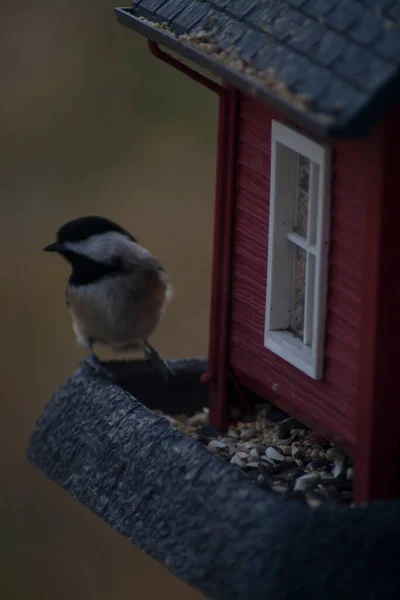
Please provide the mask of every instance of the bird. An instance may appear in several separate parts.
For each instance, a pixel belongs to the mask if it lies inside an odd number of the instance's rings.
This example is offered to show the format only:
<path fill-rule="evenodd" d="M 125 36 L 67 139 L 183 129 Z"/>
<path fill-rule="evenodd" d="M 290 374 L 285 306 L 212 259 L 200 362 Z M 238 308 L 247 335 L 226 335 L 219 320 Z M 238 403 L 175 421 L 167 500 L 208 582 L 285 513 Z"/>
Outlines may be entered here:
<path fill-rule="evenodd" d="M 148 341 L 163 316 L 167 304 L 173 294 L 173 290 L 167 274 L 157 259 L 126 230 L 110 219 L 98 216 L 85 216 L 68 221 L 58 229 L 55 241 L 46 245 L 42 250 L 56 253 L 63 257 L 71 266 L 65 297 L 71 316 L 77 342 L 89 351 L 88 360 L 97 371 L 112 377 L 94 352 L 93 346 L 97 343 L 118 351 L 143 349 L 150 363 L 163 378 L 167 379 L 172 373 L 164 359 Z"/>

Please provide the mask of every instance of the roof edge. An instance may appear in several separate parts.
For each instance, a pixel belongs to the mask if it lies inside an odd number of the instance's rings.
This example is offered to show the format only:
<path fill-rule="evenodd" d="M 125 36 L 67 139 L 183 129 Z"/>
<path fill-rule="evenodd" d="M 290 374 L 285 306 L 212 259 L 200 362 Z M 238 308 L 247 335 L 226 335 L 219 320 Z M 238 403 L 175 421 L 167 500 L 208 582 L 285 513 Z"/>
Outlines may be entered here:
<path fill-rule="evenodd" d="M 373 107 L 368 103 L 355 114 L 351 114 L 346 118 L 338 118 L 328 115 L 303 111 L 272 90 L 262 86 L 255 81 L 250 81 L 245 77 L 214 57 L 206 54 L 180 40 L 177 35 L 150 22 L 134 14 L 134 9 L 127 7 L 117 7 L 113 9 L 120 24 L 161 45 L 219 77 L 226 83 L 233 85 L 241 91 L 261 100 L 305 128 L 312 133 L 326 139 L 360 138 L 366 135 L 382 116 L 388 107 L 385 100 L 389 94 L 396 94 L 400 101 L 400 81 L 399 77 L 393 77 L 377 92 Z"/>
<path fill-rule="evenodd" d="M 327 119 L 318 119 L 317 113 L 307 113 L 297 108 L 273 91 L 265 88 L 256 82 L 252 82 L 226 65 L 212 57 L 183 42 L 171 32 L 160 28 L 146 20 L 135 15 L 132 8 L 117 7 L 113 9 L 120 24 L 161 45 L 178 54 L 183 58 L 192 61 L 200 67 L 206 69 L 240 90 L 267 103 L 313 133 L 323 137 L 343 137 L 346 127 L 344 123 L 328 120 L 330 115 L 326 115 Z"/>

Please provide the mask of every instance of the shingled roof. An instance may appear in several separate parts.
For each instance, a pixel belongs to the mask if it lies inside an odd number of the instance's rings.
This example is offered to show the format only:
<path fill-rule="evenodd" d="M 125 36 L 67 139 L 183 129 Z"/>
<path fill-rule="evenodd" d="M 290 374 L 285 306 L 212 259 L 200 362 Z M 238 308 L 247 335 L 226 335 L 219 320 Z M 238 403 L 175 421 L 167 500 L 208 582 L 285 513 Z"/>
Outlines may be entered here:
<path fill-rule="evenodd" d="M 118 20 L 123 24 L 193 61 L 246 92 L 254 94 L 299 121 L 326 135 L 346 137 L 364 135 L 391 104 L 398 101 L 400 89 L 400 2 L 396 0 L 148 0 L 135 0 L 132 9 L 116 9 Z"/>

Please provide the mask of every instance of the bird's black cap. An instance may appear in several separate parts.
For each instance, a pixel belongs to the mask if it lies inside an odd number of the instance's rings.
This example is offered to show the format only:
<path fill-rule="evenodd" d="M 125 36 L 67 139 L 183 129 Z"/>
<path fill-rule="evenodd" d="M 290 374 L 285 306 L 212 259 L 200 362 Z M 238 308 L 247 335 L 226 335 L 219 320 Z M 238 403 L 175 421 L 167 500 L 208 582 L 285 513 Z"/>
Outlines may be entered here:
<path fill-rule="evenodd" d="M 132 241 L 136 242 L 137 240 L 128 232 L 118 224 L 106 218 L 95 216 L 88 216 L 72 220 L 63 225 L 57 232 L 57 244 L 63 244 L 67 242 L 77 242 L 85 240 L 92 236 L 112 232 L 120 233 L 126 236 Z"/>
<path fill-rule="evenodd" d="M 95 216 L 88 216 L 69 221 L 60 228 L 57 233 L 56 241 L 49 244 L 43 248 L 44 251 L 51 252 L 56 252 L 65 258 L 72 265 L 72 271 L 69 279 L 69 283 L 76 286 L 89 284 L 100 280 L 106 277 L 111 277 L 126 272 L 126 268 L 119 256 L 111 256 L 109 261 L 103 262 L 95 260 L 70 247 L 68 243 L 77 242 L 81 242 L 93 236 L 113 232 L 119 233 L 125 236 L 131 241 L 136 242 L 136 239 L 131 236 L 128 232 L 116 223 L 106 218 Z"/>

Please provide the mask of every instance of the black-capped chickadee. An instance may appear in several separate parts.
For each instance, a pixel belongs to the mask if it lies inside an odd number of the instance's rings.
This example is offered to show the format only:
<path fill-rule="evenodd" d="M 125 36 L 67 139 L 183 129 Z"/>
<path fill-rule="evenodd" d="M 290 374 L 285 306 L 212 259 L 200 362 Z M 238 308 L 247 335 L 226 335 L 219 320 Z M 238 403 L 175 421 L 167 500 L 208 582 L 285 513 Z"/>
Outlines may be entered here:
<path fill-rule="evenodd" d="M 172 289 L 167 276 L 160 263 L 125 230 L 120 226 L 108 219 L 96 216 L 88 216 L 69 221 L 58 230 L 56 241 L 45 246 L 44 250 L 58 253 L 68 261 L 72 268 L 66 291 L 66 302 L 72 315 L 73 327 L 78 343 L 86 347 L 90 352 L 92 364 L 100 370 L 104 370 L 93 351 L 93 345 L 98 342 L 118 351 L 133 349 L 144 349 L 150 361 L 164 377 L 168 376 L 169 370 L 165 362 L 155 349 L 149 345 L 148 340 L 158 324 L 164 312 L 165 306 L 172 294 Z"/>

